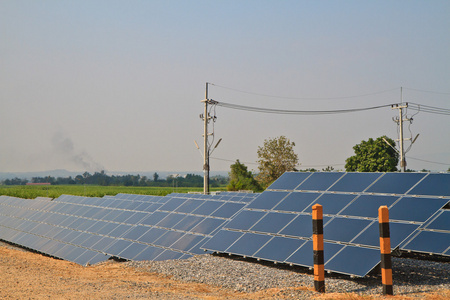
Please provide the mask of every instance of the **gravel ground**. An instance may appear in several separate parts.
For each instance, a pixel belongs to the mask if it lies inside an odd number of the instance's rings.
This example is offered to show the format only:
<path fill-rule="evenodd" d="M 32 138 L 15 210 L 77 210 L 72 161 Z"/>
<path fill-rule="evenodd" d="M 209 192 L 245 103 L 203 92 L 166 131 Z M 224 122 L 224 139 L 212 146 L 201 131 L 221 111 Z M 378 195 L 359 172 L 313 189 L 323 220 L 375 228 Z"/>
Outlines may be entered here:
<path fill-rule="evenodd" d="M 281 264 L 276 265 L 269 262 L 261 262 L 236 256 L 204 254 L 184 260 L 172 260 L 155 262 L 149 261 L 143 261 L 139 262 L 131 261 L 119 263 L 138 271 L 163 274 L 181 282 L 194 283 L 203 283 L 227 290 L 244 293 L 263 293 L 251 299 L 269 298 L 302 299 L 318 298 L 319 294 L 313 291 L 314 285 L 312 271 L 302 267 L 291 267 Z M 450 262 L 448 258 L 442 261 L 392 257 L 394 288 L 394 295 L 402 295 L 411 298 L 424 298 L 429 293 L 433 292 L 441 294 L 441 298 L 429 298 L 433 299 L 445 299 L 450 296 Z M 382 296 L 381 276 L 376 274 L 367 276 L 363 278 L 352 278 L 348 276 L 336 274 L 326 274 L 325 282 L 328 299 L 336 298 L 330 293 L 337 293 L 341 295 L 341 299 L 352 298 L 349 293 L 372 296 L 377 298 Z M 154 291 L 149 298 L 192 299 L 199 299 L 185 294 L 178 297 L 167 293 Z M 0 242 L 0 246 L 22 251 L 28 251 L 19 247 L 15 247 L 9 244 Z"/>
<path fill-rule="evenodd" d="M 177 260 L 154 262 L 125 262 L 130 266 L 147 271 L 169 275 L 178 280 L 210 284 L 241 292 L 249 293 L 273 288 L 280 289 L 280 296 L 307 299 L 315 293 L 310 290 L 314 285 L 312 273 L 308 268 L 292 267 L 265 262 L 258 262 L 241 258 L 210 255 L 199 255 L 186 260 Z M 394 286 L 394 295 L 406 295 L 410 297 L 418 296 L 422 293 L 433 292 L 450 289 L 450 263 L 392 257 L 392 262 Z M 347 276 L 336 274 L 326 274 L 326 293 L 355 293 L 363 295 L 382 295 L 381 275 L 369 275 L 363 278 L 351 278 Z"/>

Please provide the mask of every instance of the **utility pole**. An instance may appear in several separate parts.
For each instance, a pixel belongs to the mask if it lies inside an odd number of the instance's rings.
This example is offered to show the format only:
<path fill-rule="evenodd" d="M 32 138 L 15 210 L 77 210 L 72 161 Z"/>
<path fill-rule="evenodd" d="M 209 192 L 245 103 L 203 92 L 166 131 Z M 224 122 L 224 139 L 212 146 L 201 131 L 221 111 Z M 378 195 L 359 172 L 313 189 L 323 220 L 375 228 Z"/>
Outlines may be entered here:
<path fill-rule="evenodd" d="M 401 172 L 405 172 L 406 170 L 406 162 L 404 146 L 403 129 L 403 121 L 409 121 L 412 119 L 409 119 L 406 115 L 404 119 L 403 116 L 403 109 L 408 107 L 408 103 L 403 103 L 402 88 L 401 89 L 401 103 L 399 104 L 392 105 L 391 109 L 398 109 L 399 111 L 399 115 L 397 118 L 393 118 L 394 122 L 398 123 L 399 129 L 399 138 L 397 141 L 399 142 L 400 152 L 399 150 L 400 158 L 400 168 Z"/>
<path fill-rule="evenodd" d="M 209 173 L 210 169 L 209 165 L 208 132 L 208 124 L 210 117 L 208 114 L 208 82 L 206 82 L 205 97 L 204 101 L 203 99 L 204 105 L 204 112 L 203 116 L 204 124 L 204 135 L 203 133 L 204 141 L 204 163 L 203 167 L 204 175 L 204 194 L 209 194 Z"/>
<path fill-rule="evenodd" d="M 208 104 L 213 106 L 218 104 L 218 102 L 208 98 L 208 81 L 206 84 L 205 99 L 200 102 L 204 102 L 204 113 L 200 115 L 200 119 L 202 119 L 204 123 L 204 131 L 203 135 L 204 139 L 204 149 L 203 156 L 204 162 L 203 166 L 204 176 L 204 194 L 209 194 L 209 177 L 210 169 L 209 158 L 212 153 L 218 146 L 222 139 L 221 137 L 214 147 L 214 148 L 210 147 L 208 140 L 208 136 L 214 136 L 214 125 L 213 128 L 213 132 L 211 133 L 208 132 L 208 124 L 211 119 L 214 123 L 217 118 L 214 114 L 212 117 L 208 111 Z M 197 148 L 200 149 L 196 141 L 194 141 Z"/>

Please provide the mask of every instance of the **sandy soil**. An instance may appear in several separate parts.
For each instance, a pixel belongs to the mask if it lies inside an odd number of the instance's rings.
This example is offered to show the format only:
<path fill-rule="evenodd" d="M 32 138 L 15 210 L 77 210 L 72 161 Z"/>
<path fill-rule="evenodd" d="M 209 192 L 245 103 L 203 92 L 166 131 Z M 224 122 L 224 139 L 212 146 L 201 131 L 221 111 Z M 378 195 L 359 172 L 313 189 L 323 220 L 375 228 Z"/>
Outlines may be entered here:
<path fill-rule="evenodd" d="M 0 299 L 134 299 L 138 298 L 153 299 L 258 299 L 285 298 L 284 293 L 276 289 L 272 289 L 251 294 L 239 293 L 218 287 L 197 283 L 189 283 L 173 280 L 168 277 L 155 273 L 142 272 L 118 262 L 111 261 L 88 267 L 83 267 L 73 263 L 48 257 L 35 253 L 19 250 L 8 247 L 0 246 Z M 308 298 L 333 299 L 371 299 L 371 297 L 360 298 L 359 296 L 347 294 L 343 295 L 321 295 L 314 293 L 311 289 L 291 287 L 297 292 L 304 291 Z M 443 295 L 430 295 L 425 299 L 445 299 L 450 293 Z M 409 299 L 406 297 L 398 297 L 394 296 L 389 299 Z"/>
<path fill-rule="evenodd" d="M 193 298 L 198 299 L 248 299 L 269 298 L 276 297 L 277 291 L 267 291 L 251 294 L 239 293 L 204 284 L 176 281 L 156 273 L 148 273 L 136 270 L 114 261 L 109 261 L 97 265 L 86 267 L 34 253 L 0 246 L 0 299 L 124 299 L 128 298 L 179 299 Z"/>

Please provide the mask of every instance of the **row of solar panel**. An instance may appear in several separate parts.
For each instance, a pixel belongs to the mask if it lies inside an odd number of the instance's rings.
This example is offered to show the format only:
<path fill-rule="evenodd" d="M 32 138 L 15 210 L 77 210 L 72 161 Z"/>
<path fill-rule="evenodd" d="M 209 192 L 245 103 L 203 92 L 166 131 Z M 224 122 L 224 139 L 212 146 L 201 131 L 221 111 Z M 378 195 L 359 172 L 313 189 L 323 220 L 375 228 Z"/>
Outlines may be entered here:
<path fill-rule="evenodd" d="M 40 248 L 40 244 L 30 247 L 37 242 L 37 238 L 59 245 L 69 245 L 82 249 L 73 250 L 73 254 L 61 258 L 68 259 L 81 264 L 91 263 L 92 258 L 82 255 L 79 260 L 75 255 L 82 251 L 94 254 L 105 253 L 94 258 L 107 258 L 111 255 L 134 260 L 156 260 L 185 257 L 204 252 L 198 245 L 225 222 L 228 218 L 245 205 L 244 198 L 254 199 L 255 195 L 240 194 L 233 198 L 241 201 L 231 202 L 218 199 L 213 201 L 191 199 L 190 194 L 183 198 L 169 196 L 163 197 L 150 196 L 145 200 L 119 200 L 122 196 L 99 198 L 90 198 L 64 195 L 51 202 L 41 199 L 29 200 L 0 196 L 2 208 L 0 218 L 0 238 L 52 255 L 57 256 L 46 247 Z M 117 202 L 121 204 L 112 208 L 110 204 Z M 196 215 L 188 214 L 195 210 Z"/>
<path fill-rule="evenodd" d="M 314 204 L 322 204 L 324 213 L 325 264 L 327 270 L 351 275 L 364 276 L 380 262 L 379 248 L 379 225 L 377 219 L 379 206 L 385 205 L 390 208 L 390 217 L 391 245 L 392 249 L 404 245 L 422 244 L 414 241 L 428 234 L 436 235 L 436 232 L 425 232 L 429 226 L 447 230 L 439 233 L 442 237 L 438 242 L 428 241 L 427 247 L 437 254 L 448 255 L 450 247 L 450 229 L 446 223 L 448 216 L 436 217 L 435 222 L 426 222 L 450 200 L 447 190 L 450 185 L 450 174 L 434 174 L 416 173 L 412 174 L 376 173 L 285 173 L 253 202 L 249 204 L 202 247 L 211 251 L 235 254 L 268 260 L 311 267 L 313 266 L 311 253 L 312 249 L 311 209 Z M 437 187 L 444 195 L 432 196 L 436 191 L 430 192 L 430 187 Z M 414 191 L 428 191 L 419 197 L 410 193 Z M 445 189 L 440 185 L 446 182 Z"/>
<path fill-rule="evenodd" d="M 282 190 L 321 191 L 356 193 L 361 192 L 372 193 L 395 194 L 400 194 L 432 196 L 450 196 L 450 188 L 449 184 L 450 178 L 450 174 L 422 173 L 350 173 L 328 172 L 317 172 L 313 173 L 307 172 L 291 172 L 283 174 L 283 180 L 278 180 L 271 185 L 268 189 Z"/>
<path fill-rule="evenodd" d="M 214 251 L 233 254 L 276 262 L 280 262 L 307 267 L 313 267 L 313 248 L 312 241 L 300 239 L 247 232 L 241 232 L 226 230 L 221 230 L 210 240 L 204 244 L 202 248 L 208 249 Z M 379 263 L 380 252 L 376 249 L 359 247 L 343 244 L 324 242 L 324 252 L 325 266 L 327 270 L 349 275 L 364 276 Z M 364 259 L 358 259 L 358 255 L 364 257 Z"/>
<path fill-rule="evenodd" d="M 378 195 L 334 194 L 311 192 L 302 192 L 294 191 L 290 192 L 270 191 L 265 192 L 255 201 L 246 206 L 246 209 L 251 209 L 284 212 L 306 213 L 311 212 L 312 205 L 320 203 L 324 208 L 324 214 L 369 218 L 377 218 L 379 206 L 385 205 L 390 208 L 390 219 L 397 220 L 415 222 L 424 222 L 434 213 L 450 200 L 441 198 L 426 198 L 395 196 Z"/>
<path fill-rule="evenodd" d="M 450 210 L 446 209 L 440 209 L 437 213 L 426 222 L 417 230 L 412 238 L 402 244 L 401 247 L 403 250 L 433 254 L 437 254 L 446 256 L 450 256 Z"/>
<path fill-rule="evenodd" d="M 61 201 L 59 198 L 52 202 L 47 202 L 41 203 L 40 200 L 14 199 L 10 201 L 14 206 L 25 207 L 32 209 L 36 207 L 43 211 L 47 211 L 58 212 L 67 215 L 75 215 L 80 217 L 97 219 L 99 218 L 117 222 L 124 222 L 133 215 L 138 216 L 148 216 L 141 213 L 157 212 L 173 212 L 183 214 L 188 214 L 221 218 L 228 218 L 242 208 L 245 204 L 241 202 L 231 202 L 220 200 L 200 200 L 187 198 L 167 197 L 159 203 L 132 201 L 109 199 L 94 198 L 89 202 L 89 198 L 63 195 Z M 138 224 L 134 219 L 131 224 Z M 153 221 L 147 225 L 155 225 Z"/>
<path fill-rule="evenodd" d="M 106 254 L 134 260 L 188 257 L 193 254 L 200 253 L 201 249 L 229 253 L 304 266 L 312 267 L 311 206 L 319 202 L 324 208 L 325 266 L 327 270 L 353 275 L 363 276 L 379 263 L 377 210 L 380 205 L 390 206 L 391 221 L 391 246 L 409 250 L 450 255 L 450 231 L 447 210 L 441 208 L 450 200 L 450 174 L 405 173 L 286 173 L 262 194 L 223 193 L 219 195 L 172 194 L 165 197 L 122 194 L 100 198 L 89 198 L 64 195 L 53 201 L 47 200 L 1 199 L 0 223 L 15 239 L 36 241 L 36 237 L 42 237 L 50 243 L 61 243 L 81 248 L 73 251 L 71 258 L 83 251 Z M 439 235 L 439 243 L 428 238 Z M 424 239 L 427 244 L 424 251 Z"/>
<path fill-rule="evenodd" d="M 258 194 L 254 193 L 248 193 L 226 192 L 219 192 L 221 193 L 207 195 L 196 193 L 187 194 L 183 193 L 173 193 L 168 196 L 173 197 L 196 199 L 217 200 L 223 200 L 229 202 L 249 202 L 253 200 Z M 144 201 L 149 201 L 156 202 L 161 199 L 166 198 L 161 196 L 142 195 L 130 194 L 124 194 L 120 193 L 115 196 L 110 198 L 123 200 Z"/>

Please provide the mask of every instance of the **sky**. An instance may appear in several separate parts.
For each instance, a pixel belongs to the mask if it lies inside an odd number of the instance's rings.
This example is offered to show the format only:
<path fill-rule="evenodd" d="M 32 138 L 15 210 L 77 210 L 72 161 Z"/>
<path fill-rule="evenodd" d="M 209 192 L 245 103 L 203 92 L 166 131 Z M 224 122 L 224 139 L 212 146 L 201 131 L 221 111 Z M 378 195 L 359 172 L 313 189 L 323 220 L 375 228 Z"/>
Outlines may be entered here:
<path fill-rule="evenodd" d="M 182 171 L 202 172 L 203 158 L 194 141 L 203 147 L 203 123 L 199 116 L 203 111 L 206 85 L 208 81 L 208 98 L 223 103 L 286 110 L 335 110 L 371 107 L 404 102 L 450 109 L 450 1 L 420 1 L 239 1 L 235 0 L 219 1 L 44 1 L 0 0 L 0 172 L 24 172 L 63 169 L 71 171 L 107 172 Z M 333 167 L 343 171 L 346 159 L 354 154 L 353 147 L 362 141 L 384 135 L 398 140 L 398 128 L 393 119 L 399 112 L 389 107 L 345 114 L 307 115 L 267 114 L 218 106 L 210 112 L 218 118 L 210 125 L 212 143 L 223 140 L 210 157 L 211 171 L 227 171 L 237 158 L 257 173 L 257 149 L 268 139 L 284 135 L 295 143 L 301 169 Z M 405 122 L 405 137 L 420 135 L 406 156 L 409 169 L 443 171 L 450 167 L 450 116 L 409 110 L 405 114 L 413 119 L 412 124 Z"/>

